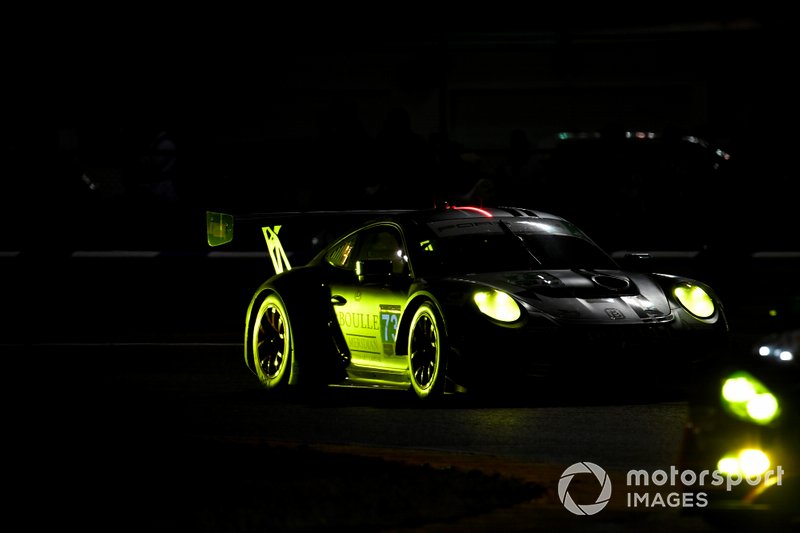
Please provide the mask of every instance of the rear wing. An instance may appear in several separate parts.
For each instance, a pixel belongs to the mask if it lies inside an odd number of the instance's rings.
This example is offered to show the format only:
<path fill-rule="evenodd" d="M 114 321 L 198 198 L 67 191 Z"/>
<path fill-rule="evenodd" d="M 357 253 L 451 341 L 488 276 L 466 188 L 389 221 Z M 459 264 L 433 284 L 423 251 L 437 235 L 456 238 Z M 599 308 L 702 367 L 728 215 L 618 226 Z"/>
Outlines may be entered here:
<path fill-rule="evenodd" d="M 271 262 L 276 274 L 290 270 L 293 264 L 305 264 L 333 240 L 373 218 L 396 215 L 413 210 L 354 210 L 350 211 L 301 211 L 245 214 L 237 215 L 219 212 L 206 211 L 207 242 L 210 247 L 228 246 L 238 251 L 248 251 L 265 250 Z"/>
<path fill-rule="evenodd" d="M 234 215 L 208 211 L 206 215 L 207 239 L 209 246 L 215 247 L 230 243 L 234 240 Z M 276 274 L 291 269 L 291 265 L 278 235 L 282 225 L 262 226 L 261 229 L 266 243 L 268 252 Z"/>
<path fill-rule="evenodd" d="M 234 219 L 233 215 L 222 213 L 206 211 L 207 242 L 209 246 L 214 247 L 222 245 L 233 241 Z"/>

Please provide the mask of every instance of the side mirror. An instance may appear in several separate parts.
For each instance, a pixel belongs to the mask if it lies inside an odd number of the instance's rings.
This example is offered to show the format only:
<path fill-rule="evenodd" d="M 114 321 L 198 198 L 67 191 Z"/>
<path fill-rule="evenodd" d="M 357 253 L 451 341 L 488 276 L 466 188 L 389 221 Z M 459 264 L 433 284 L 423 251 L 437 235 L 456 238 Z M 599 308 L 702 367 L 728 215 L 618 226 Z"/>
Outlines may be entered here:
<path fill-rule="evenodd" d="M 653 258 L 648 252 L 626 252 L 622 258 L 621 265 L 624 268 L 635 271 L 638 270 L 647 270 Z"/>
<path fill-rule="evenodd" d="M 652 259 L 652 257 L 649 253 L 645 252 L 628 252 L 623 256 L 623 260 L 630 261 L 640 261 L 645 260 Z"/>

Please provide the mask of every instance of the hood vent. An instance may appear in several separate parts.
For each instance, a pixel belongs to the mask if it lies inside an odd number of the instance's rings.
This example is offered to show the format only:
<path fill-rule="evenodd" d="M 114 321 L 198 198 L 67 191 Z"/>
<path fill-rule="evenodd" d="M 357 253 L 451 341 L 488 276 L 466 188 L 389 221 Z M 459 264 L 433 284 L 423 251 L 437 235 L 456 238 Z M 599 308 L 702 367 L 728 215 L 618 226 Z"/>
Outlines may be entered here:
<path fill-rule="evenodd" d="M 627 278 L 601 274 L 591 276 L 591 280 L 600 287 L 614 291 L 624 291 L 631 287 L 631 281 Z"/>
<path fill-rule="evenodd" d="M 521 279 L 512 279 L 511 281 L 524 288 L 519 294 L 524 297 L 535 298 L 539 295 L 555 298 L 580 298 L 585 299 L 633 296 L 640 294 L 638 288 L 629 277 L 604 274 L 580 270 L 573 271 L 581 276 L 584 282 L 566 281 L 546 272 L 532 273 L 525 276 L 525 283 L 520 283 Z"/>

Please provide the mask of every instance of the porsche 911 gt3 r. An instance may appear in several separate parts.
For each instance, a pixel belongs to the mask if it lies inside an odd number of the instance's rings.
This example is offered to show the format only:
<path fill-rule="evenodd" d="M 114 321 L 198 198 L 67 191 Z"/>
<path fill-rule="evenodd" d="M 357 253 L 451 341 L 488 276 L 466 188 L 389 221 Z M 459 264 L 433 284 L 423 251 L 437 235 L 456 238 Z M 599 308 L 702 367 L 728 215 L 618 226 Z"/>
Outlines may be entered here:
<path fill-rule="evenodd" d="M 246 314 L 244 341 L 245 362 L 268 390 L 293 385 L 318 383 L 408 389 L 421 398 L 435 397 L 446 391 L 507 387 L 529 377 L 580 374 L 603 379 L 624 372 L 646 383 L 658 383 L 667 372 L 684 372 L 694 356 L 709 353 L 725 342 L 728 328 L 721 303 L 709 287 L 700 282 L 676 276 L 625 271 L 578 228 L 561 217 L 531 209 L 457 207 L 385 213 L 336 238 L 303 266 L 291 268 L 278 236 L 279 226 L 262 227 L 276 273 L 256 289 Z M 223 243 L 231 219 L 211 213 L 209 244 Z"/>

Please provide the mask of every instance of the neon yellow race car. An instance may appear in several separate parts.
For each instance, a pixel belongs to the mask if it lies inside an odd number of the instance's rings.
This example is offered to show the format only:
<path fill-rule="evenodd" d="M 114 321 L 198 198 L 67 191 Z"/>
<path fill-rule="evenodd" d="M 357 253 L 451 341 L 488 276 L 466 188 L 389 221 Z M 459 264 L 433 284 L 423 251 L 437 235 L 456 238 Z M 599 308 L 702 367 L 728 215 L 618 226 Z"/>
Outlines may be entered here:
<path fill-rule="evenodd" d="M 332 240 L 304 265 L 292 267 L 281 239 L 291 233 L 291 226 L 259 225 L 275 270 L 254 292 L 245 316 L 244 361 L 269 391 L 297 385 L 336 385 L 407 389 L 423 400 L 451 391 L 502 390 L 523 385 L 531 379 L 560 375 L 597 380 L 622 377 L 652 384 L 662 382 L 668 376 L 683 376 L 692 360 L 725 346 L 728 329 L 723 307 L 712 289 L 700 282 L 678 276 L 627 271 L 569 221 L 555 215 L 524 208 L 448 207 L 422 210 L 378 212 Z M 232 240 L 234 216 L 208 213 L 209 244 L 218 245 Z M 247 221 L 270 220 L 270 215 Z"/>

